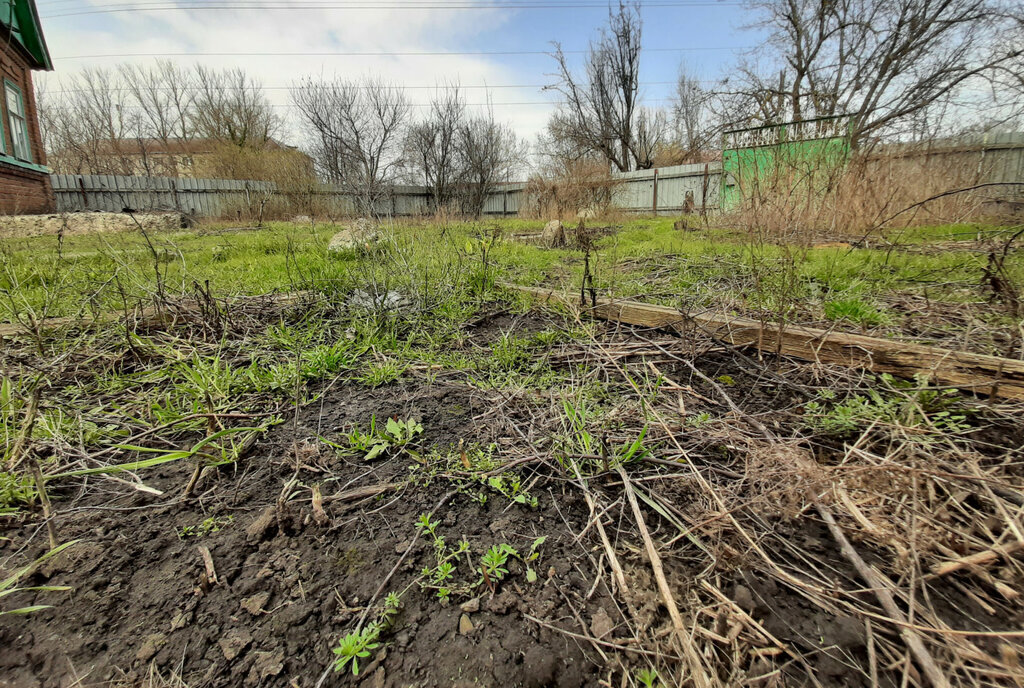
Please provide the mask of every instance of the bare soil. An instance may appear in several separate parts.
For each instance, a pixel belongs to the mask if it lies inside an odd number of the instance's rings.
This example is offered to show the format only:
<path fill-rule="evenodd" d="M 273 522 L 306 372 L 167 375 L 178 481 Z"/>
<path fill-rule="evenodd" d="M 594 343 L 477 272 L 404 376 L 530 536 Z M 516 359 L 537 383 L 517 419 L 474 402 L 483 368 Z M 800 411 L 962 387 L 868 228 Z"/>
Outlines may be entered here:
<path fill-rule="evenodd" d="M 466 537 L 475 557 L 494 544 L 507 543 L 524 552 L 537 537 L 545 537 L 534 583 L 518 561 L 496 589 L 442 603 L 413 583 L 381 646 L 364 660 L 359 677 L 331 673 L 323 685 L 414 686 L 597 686 L 647 665 L 635 629 L 664 639 L 670 618 L 614 472 L 591 480 L 609 508 L 605 518 L 630 588 L 613 595 L 605 557 L 582 490 L 550 461 L 523 462 L 519 475 L 539 506 L 513 503 L 492 492 L 480 503 L 480 487 L 457 469 L 430 476 L 405 452 L 371 463 L 325 450 L 318 437 L 339 441 L 342 433 L 375 417 L 418 418 L 425 429 L 418 452 L 495 444 L 500 450 L 558 432 L 527 403 L 500 390 L 482 391 L 441 372 L 432 380 L 414 378 L 372 389 L 343 383 L 321 385 L 321 396 L 263 437 L 242 461 L 206 474 L 194 499 L 176 499 L 192 468 L 179 462 L 152 469 L 140 477 L 161 496 L 100 478 L 56 492 L 59 536 L 81 542 L 36 574 L 32 584 L 72 585 L 70 592 L 38 599 L 56 607 L 24 617 L 0 617 L 0 686 L 26 687 L 155 685 L 152 676 L 179 676 L 189 686 L 317 686 L 339 637 L 384 593 L 409 586 L 433 557 L 431 543 L 417 535 L 416 518 L 432 510 L 449 542 Z M 745 676 L 744 685 L 861 686 L 872 670 L 865 617 L 837 602 L 831 611 L 777 581 L 739 539 L 722 535 L 711 562 L 649 509 L 646 522 L 661 547 L 664 569 L 684 616 L 728 642 L 715 659 L 723 675 Z M 801 581 L 855 591 L 869 606 L 874 602 L 822 524 L 805 508 L 792 508 L 781 490 L 766 494 L 742 456 L 740 440 L 712 427 L 679 430 L 684 446 L 718 458 L 701 469 L 708 479 L 745 497 L 763 526 L 758 542 Z M 759 365 L 719 347 L 695 357 L 700 371 L 733 392 L 744 413 L 783 435 L 793 435 L 805 386 L 819 383 L 820 370 L 777 361 Z M 1022 612 L 993 614 L 965 597 L 953 580 L 934 583 L 935 611 L 952 629 L 1013 630 L 1024 624 Z M 660 373 L 688 390 L 687 413 L 726 413 L 714 387 L 672 356 L 653 356 Z M 706 518 L 707 500 L 681 464 L 649 479 L 682 517 Z M 531 333 L 552 325 L 548 318 L 517 316 L 498 310 L 468 327 L 470 346 L 485 347 L 503 332 Z M 14 520 L 0 521 L 0 558 L 43 553 L 46 536 L 38 519 Z M 773 638 L 734 627 L 741 615 L 707 597 L 708 576 L 715 586 Z M 997 456 L 1024 438 L 1011 423 L 986 435 Z M 864 557 L 883 569 L 891 558 L 880 542 L 856 538 Z M 880 685 L 899 685 L 905 667 L 879 660 Z M 818 443 L 814 452 L 821 463 L 839 462 L 842 446 Z M 320 483 L 327 520 L 319 523 L 308 487 Z M 394 484 L 402 487 L 353 500 L 352 489 Z M 212 517 L 219 529 L 201 536 L 180 534 Z M 605 343 L 639 343 L 634 334 L 609 330 Z M 898 631 L 875 618 L 874 633 L 898 643 Z M 210 581 L 200 548 L 208 548 L 217 578 Z M 997 642 L 980 638 L 977 647 L 998 655 Z M 530 392 L 549 404 L 551 392 Z"/>

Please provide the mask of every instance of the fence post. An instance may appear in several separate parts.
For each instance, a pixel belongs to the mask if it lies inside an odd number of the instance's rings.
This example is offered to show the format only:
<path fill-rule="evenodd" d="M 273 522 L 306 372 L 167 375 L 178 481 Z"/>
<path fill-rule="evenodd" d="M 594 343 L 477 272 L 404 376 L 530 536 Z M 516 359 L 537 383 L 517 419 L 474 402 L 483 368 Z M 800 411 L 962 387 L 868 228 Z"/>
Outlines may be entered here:
<path fill-rule="evenodd" d="M 174 178 L 170 178 L 170 185 L 174 207 L 177 212 L 181 212 L 180 203 L 177 188 L 177 180 Z"/>
<path fill-rule="evenodd" d="M 657 168 L 654 169 L 653 184 L 653 196 L 652 209 L 654 214 L 657 215 L 658 201 L 658 170 Z"/>
<path fill-rule="evenodd" d="M 88 199 L 85 187 L 84 179 L 80 174 L 78 177 L 78 182 L 84 208 L 88 209 Z"/>

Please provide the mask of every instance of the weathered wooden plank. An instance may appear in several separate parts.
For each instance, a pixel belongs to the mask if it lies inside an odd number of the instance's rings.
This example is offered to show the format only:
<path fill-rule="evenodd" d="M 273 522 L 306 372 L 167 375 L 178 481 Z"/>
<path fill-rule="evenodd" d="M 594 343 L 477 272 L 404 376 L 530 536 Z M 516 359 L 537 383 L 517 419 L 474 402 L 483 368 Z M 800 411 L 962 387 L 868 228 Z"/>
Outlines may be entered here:
<path fill-rule="evenodd" d="M 909 378 L 917 374 L 927 374 L 933 382 L 996 397 L 1024 400 L 1024 361 L 946 349 L 937 347 L 793 325 L 765 324 L 753 319 L 714 313 L 685 314 L 677 309 L 631 301 L 599 298 L 596 307 L 585 307 L 584 311 L 596 317 L 647 327 L 673 329 L 682 333 L 697 328 L 718 339 L 737 346 L 751 346 L 767 351 L 805 360 L 857 368 Z M 508 284 L 507 288 L 547 301 L 565 304 L 579 304 L 579 297 L 546 289 Z"/>

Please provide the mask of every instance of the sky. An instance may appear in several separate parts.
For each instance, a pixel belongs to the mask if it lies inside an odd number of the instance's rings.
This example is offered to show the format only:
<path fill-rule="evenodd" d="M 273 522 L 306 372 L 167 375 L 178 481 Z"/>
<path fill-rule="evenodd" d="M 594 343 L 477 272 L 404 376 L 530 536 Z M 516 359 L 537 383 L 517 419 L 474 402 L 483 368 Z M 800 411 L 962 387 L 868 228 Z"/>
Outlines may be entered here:
<path fill-rule="evenodd" d="M 36 0 L 56 71 L 37 75 L 46 91 L 60 90 L 61 79 L 86 67 L 111 67 L 121 62 L 147 63 L 166 58 L 187 66 L 197 62 L 216 67 L 242 67 L 261 80 L 275 106 L 290 118 L 289 87 L 306 75 L 357 77 L 373 74 L 406 88 L 409 101 L 420 106 L 428 103 L 438 84 L 459 83 L 473 108 L 486 108 L 489 93 L 496 119 L 510 122 L 520 134 L 532 142 L 543 129 L 557 95 L 540 87 L 552 83 L 555 61 L 548 54 L 556 41 L 567 51 L 584 50 L 608 19 L 608 7 L 599 0 Z M 726 72 L 741 54 L 756 54 L 758 31 L 743 28 L 752 19 L 738 0 L 649 0 L 641 6 L 644 51 L 641 60 L 642 99 L 651 106 L 667 106 L 680 64 L 701 79 L 713 79 Z M 289 144 L 302 144 L 295 126 L 288 126 L 283 136 Z M 569 53 L 570 62 L 581 65 L 584 55 Z M 416 107 L 413 112 L 424 114 L 426 107 Z"/>

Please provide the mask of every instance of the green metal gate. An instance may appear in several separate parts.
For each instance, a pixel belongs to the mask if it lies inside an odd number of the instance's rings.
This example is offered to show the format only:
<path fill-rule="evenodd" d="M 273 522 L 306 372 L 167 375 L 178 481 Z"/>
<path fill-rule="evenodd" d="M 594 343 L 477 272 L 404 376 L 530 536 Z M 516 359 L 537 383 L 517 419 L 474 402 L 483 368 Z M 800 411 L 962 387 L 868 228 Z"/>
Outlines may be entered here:
<path fill-rule="evenodd" d="M 790 189 L 804 187 L 807 193 L 814 193 L 848 162 L 850 151 L 850 135 L 852 119 L 848 114 L 831 117 L 728 131 L 723 134 L 723 176 L 720 191 L 721 208 L 729 211 L 740 206 L 745 199 L 768 190 L 771 185 L 784 178 Z"/>

